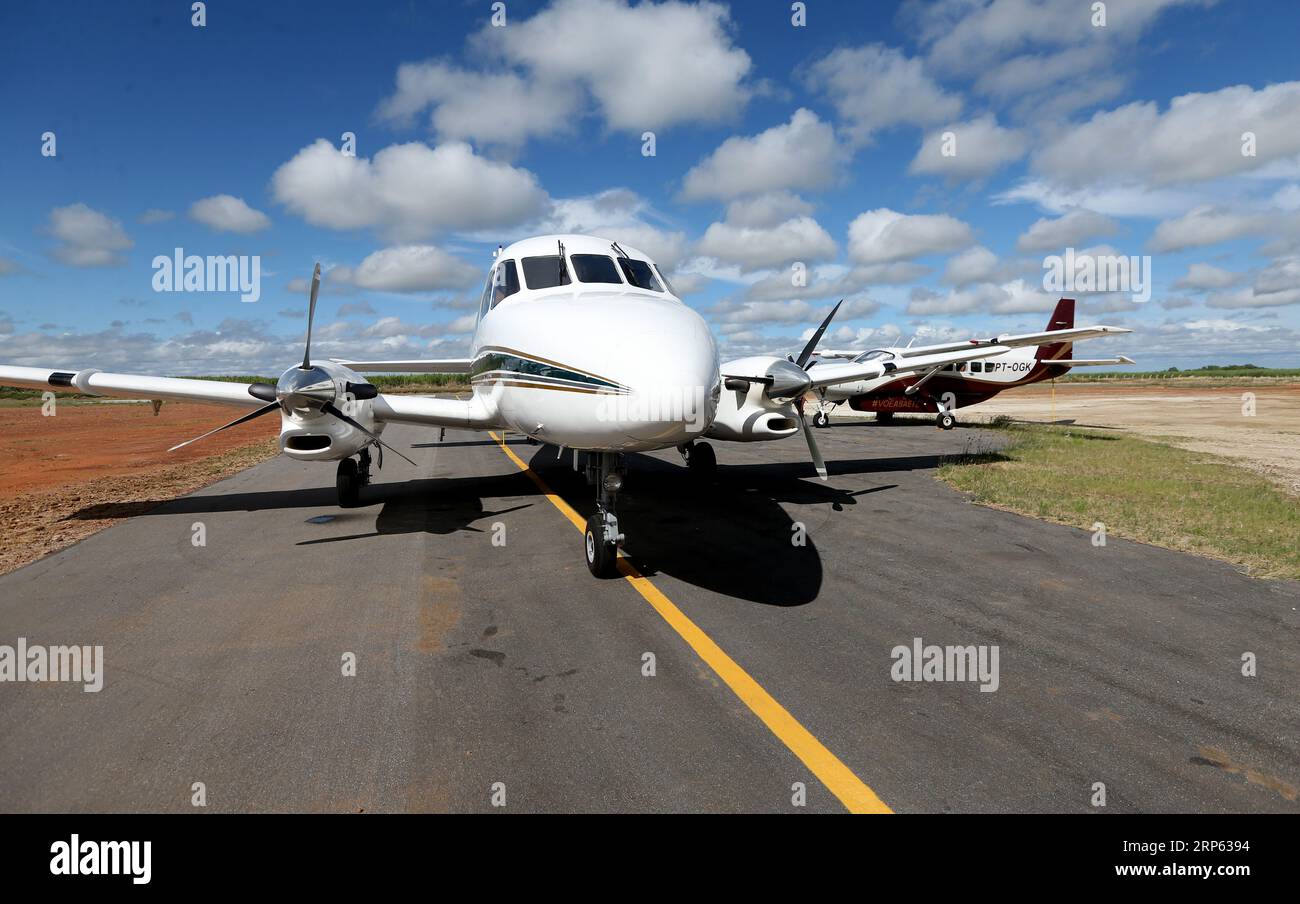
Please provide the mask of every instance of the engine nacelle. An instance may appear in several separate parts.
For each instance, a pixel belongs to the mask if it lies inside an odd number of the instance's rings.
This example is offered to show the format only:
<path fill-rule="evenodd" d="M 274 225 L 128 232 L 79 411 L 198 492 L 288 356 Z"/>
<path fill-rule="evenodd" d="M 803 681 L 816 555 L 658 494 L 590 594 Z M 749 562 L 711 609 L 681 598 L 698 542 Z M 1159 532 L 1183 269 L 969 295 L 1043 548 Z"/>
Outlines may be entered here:
<path fill-rule="evenodd" d="M 779 402 L 769 399 L 765 394 L 766 385 L 760 381 L 725 380 L 713 422 L 705 433 L 709 437 L 730 441 L 749 442 L 782 439 L 800 431 L 798 416 L 791 401 Z"/>
<path fill-rule="evenodd" d="M 308 405 L 281 410 L 282 423 L 279 440 L 282 451 L 293 458 L 306 461 L 323 461 L 338 460 L 352 456 L 371 443 L 371 439 L 362 432 L 339 418 L 321 412 Z M 383 423 L 374 421 L 373 401 L 357 399 L 348 392 L 348 383 L 362 384 L 365 380 L 349 369 L 335 363 L 317 363 L 312 366 L 312 377 L 327 377 L 334 385 L 334 404 L 347 415 L 378 435 L 382 433 Z"/>

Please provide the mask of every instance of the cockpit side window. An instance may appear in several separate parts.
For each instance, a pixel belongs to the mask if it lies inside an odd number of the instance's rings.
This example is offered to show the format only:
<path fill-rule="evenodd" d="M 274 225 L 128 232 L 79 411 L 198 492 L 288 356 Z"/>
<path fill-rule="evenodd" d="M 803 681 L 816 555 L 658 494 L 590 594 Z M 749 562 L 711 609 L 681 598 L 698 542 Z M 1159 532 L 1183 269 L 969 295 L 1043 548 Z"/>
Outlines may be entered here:
<path fill-rule="evenodd" d="M 570 284 L 571 280 L 568 271 L 558 254 L 523 258 L 522 262 L 525 282 L 528 288 L 532 290 L 550 288 Z"/>
<path fill-rule="evenodd" d="M 620 257 L 619 262 L 624 274 L 631 285 L 654 292 L 663 292 L 664 290 L 650 266 L 646 261 L 625 257 Z"/>
<path fill-rule="evenodd" d="M 498 264 L 495 270 L 492 285 L 492 293 L 491 308 L 495 308 L 502 300 L 520 291 L 520 285 L 516 265 L 513 260 L 507 260 Z"/>
<path fill-rule="evenodd" d="M 583 283 L 603 283 L 622 284 L 622 280 L 612 258 L 606 255 L 594 254 L 572 254 L 570 258 L 577 280 Z"/>
<path fill-rule="evenodd" d="M 480 322 L 489 310 L 489 304 L 492 294 L 492 290 L 496 268 L 494 267 L 489 273 L 484 286 L 479 305 L 478 318 Z"/>
<path fill-rule="evenodd" d="M 655 266 L 655 271 L 663 284 L 669 293 L 679 298 L 681 297 L 677 292 L 666 276 L 663 272 L 661 267 L 657 264 Z"/>
<path fill-rule="evenodd" d="M 867 352 L 854 359 L 855 364 L 880 359 L 889 359 L 893 358 L 892 353 L 880 349 L 876 349 Z"/>

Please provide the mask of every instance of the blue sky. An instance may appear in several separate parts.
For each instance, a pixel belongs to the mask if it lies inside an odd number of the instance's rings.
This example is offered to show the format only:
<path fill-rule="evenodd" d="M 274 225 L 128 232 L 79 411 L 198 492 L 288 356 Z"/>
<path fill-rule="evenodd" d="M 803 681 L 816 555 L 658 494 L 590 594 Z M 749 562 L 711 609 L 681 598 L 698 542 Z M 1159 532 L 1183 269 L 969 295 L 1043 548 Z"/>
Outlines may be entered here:
<path fill-rule="evenodd" d="M 443 357 L 467 350 L 471 306 L 495 244 L 546 231 L 595 231 L 655 254 L 732 355 L 792 348 L 839 296 L 850 298 L 829 344 L 845 348 L 1041 327 L 1057 296 L 1042 287 L 1044 257 L 1064 252 L 1151 257 L 1151 300 L 1135 304 L 1129 292 L 1078 293 L 1083 318 L 1134 327 L 1135 335 L 1089 347 L 1088 354 L 1132 354 L 1144 368 L 1238 362 L 1300 366 L 1300 92 L 1293 47 L 1300 11 L 1289 1 L 1110 0 L 1100 27 L 1091 0 L 939 0 L 922 4 L 807 2 L 807 26 L 793 27 L 790 2 L 703 4 L 507 0 L 505 27 L 491 26 L 492 3 L 208 3 L 205 27 L 192 26 L 189 3 L 13 3 L 0 8 L 0 361 L 167 373 L 275 372 L 292 362 L 302 336 L 305 279 L 316 259 L 326 268 L 317 342 L 331 356 Z M 262 298 L 250 305 L 230 293 L 155 293 L 151 260 L 180 246 L 193 255 L 260 255 Z M 338 152 L 343 132 L 356 133 L 356 157 Z M 44 132 L 54 132 L 56 156 L 41 155 Z M 655 132 L 655 156 L 643 155 L 643 132 Z M 807 269 L 806 286 L 791 282 L 793 265 Z M 1253 155 L 1241 153 L 1243 133 L 1254 133 Z M 940 153 L 945 132 L 954 137 L 955 155 Z"/>

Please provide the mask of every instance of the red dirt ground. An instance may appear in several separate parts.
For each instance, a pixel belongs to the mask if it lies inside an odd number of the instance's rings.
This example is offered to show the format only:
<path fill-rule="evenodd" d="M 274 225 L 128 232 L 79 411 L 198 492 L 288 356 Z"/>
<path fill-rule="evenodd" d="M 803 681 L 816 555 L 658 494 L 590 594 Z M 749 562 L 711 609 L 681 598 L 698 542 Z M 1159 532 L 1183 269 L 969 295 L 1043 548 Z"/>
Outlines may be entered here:
<path fill-rule="evenodd" d="M 0 474 L 0 497 L 9 497 L 38 489 L 47 491 L 82 483 L 90 479 L 126 475 L 146 475 L 161 468 L 200 460 L 277 435 L 280 419 L 272 414 L 239 426 L 170 454 L 166 449 L 249 412 L 248 408 L 175 401 L 164 402 L 157 417 L 148 403 L 73 403 L 59 400 L 56 416 L 43 417 L 40 406 L 0 407 L 0 461 L 5 462 Z"/>
<path fill-rule="evenodd" d="M 75 403 L 60 401 L 56 416 L 44 418 L 39 405 L 0 407 L 0 455 L 5 464 L 0 471 L 0 573 L 7 572 L 72 544 L 120 520 L 234 474 L 276 454 L 279 418 L 273 415 L 236 427 L 171 454 L 166 449 L 249 412 L 246 408 L 166 401 L 156 418 L 149 404 Z"/>

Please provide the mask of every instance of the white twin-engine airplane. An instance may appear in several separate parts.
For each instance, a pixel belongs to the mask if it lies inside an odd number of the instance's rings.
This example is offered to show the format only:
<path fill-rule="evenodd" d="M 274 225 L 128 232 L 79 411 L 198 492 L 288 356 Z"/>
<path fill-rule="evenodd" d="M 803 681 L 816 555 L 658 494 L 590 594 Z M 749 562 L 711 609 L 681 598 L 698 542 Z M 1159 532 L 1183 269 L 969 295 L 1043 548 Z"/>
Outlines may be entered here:
<path fill-rule="evenodd" d="M 973 340 L 960 347 L 901 360 L 857 360 L 806 367 L 834 309 L 796 359 L 760 355 L 720 364 L 716 344 L 703 318 L 680 300 L 658 266 L 647 255 L 609 240 L 583 235 L 554 235 L 523 240 L 497 252 L 482 293 L 470 358 L 449 360 L 312 362 L 309 348 L 321 270 L 317 264 L 311 286 L 303 363 L 286 370 L 275 385 L 117 374 L 102 371 L 0 366 L 0 385 L 130 398 L 195 400 L 246 406 L 255 410 L 186 444 L 274 411 L 281 417 L 280 444 L 283 453 L 304 461 L 338 461 L 337 486 L 340 505 L 357 505 L 360 488 L 369 482 L 372 445 L 400 454 L 379 437 L 388 423 L 518 432 L 543 443 L 574 450 L 597 494 L 596 513 L 587 520 L 584 542 L 588 568 L 599 577 L 616 574 L 617 550 L 624 540 L 614 508 L 626 471 L 624 454 L 678 447 L 693 473 L 708 475 L 717 467 L 714 452 L 702 437 L 741 442 L 776 440 L 803 431 L 818 474 L 826 480 L 826 468 L 803 413 L 804 394 L 835 384 L 917 372 L 1000 354 L 1012 347 L 997 339 Z M 469 373 L 473 394 L 467 399 L 382 394 L 359 374 L 367 372 Z M 1072 339 L 1122 329 L 1074 330 Z M 1068 338 L 1058 331 L 1038 336 L 1043 344 Z M 1018 345 L 1033 344 L 1031 337 L 1014 337 Z"/>

